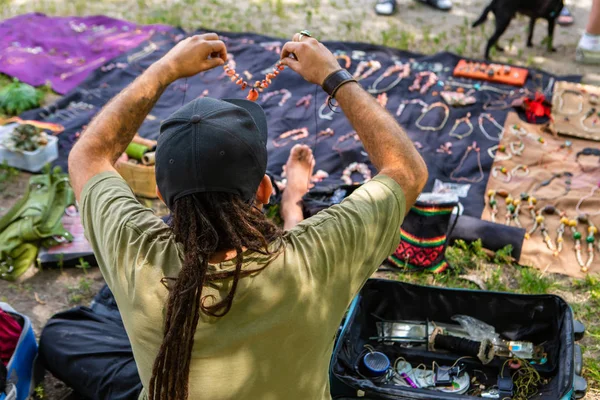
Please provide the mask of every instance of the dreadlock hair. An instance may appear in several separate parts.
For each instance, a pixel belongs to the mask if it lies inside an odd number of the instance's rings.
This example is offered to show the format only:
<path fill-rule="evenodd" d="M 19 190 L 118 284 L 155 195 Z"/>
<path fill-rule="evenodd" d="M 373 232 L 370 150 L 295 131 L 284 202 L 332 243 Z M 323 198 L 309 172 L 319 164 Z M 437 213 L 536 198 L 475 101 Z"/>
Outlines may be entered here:
<path fill-rule="evenodd" d="M 242 271 L 243 257 L 243 248 L 264 254 L 276 255 L 280 248 L 269 251 L 269 243 L 281 237 L 282 233 L 280 229 L 265 217 L 261 211 L 253 205 L 245 202 L 237 195 L 220 192 L 190 194 L 177 200 L 174 204 L 171 228 L 176 241 L 183 244 L 184 252 L 183 266 L 177 278 L 165 278 L 176 281 L 170 289 L 164 327 L 164 337 L 153 366 L 148 395 L 151 400 L 186 400 L 188 396 L 188 383 L 191 355 L 195 334 L 201 311 L 210 316 L 221 317 L 230 310 L 239 279 L 243 277 L 264 269 L 268 263 L 258 269 Z M 236 251 L 235 270 L 207 274 L 209 258 L 216 252 L 233 249 Z M 203 286 L 210 282 L 233 277 L 231 288 L 227 296 L 220 301 L 209 305 L 204 304 L 209 296 L 202 297 Z"/>

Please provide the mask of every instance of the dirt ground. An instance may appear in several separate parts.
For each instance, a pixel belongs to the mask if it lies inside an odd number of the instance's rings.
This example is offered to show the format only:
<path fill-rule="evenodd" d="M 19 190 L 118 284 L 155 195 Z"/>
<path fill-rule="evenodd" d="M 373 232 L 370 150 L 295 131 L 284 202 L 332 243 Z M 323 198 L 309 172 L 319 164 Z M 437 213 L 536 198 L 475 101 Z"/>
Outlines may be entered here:
<path fill-rule="evenodd" d="M 304 2 L 296 0 L 257 0 L 242 2 L 231 0 L 208 0 L 204 1 L 184 0 L 106 0 L 90 2 L 82 0 L 61 1 L 17 0 L 0 0 L 0 18 L 4 19 L 21 13 L 36 11 L 54 15 L 82 15 L 101 14 L 133 20 L 142 23 L 163 23 L 182 26 L 187 29 L 202 27 L 226 31 L 250 31 L 285 38 L 302 29 L 310 29 L 320 40 L 340 40 L 370 42 L 425 53 L 448 51 L 471 57 L 481 57 L 487 38 L 493 30 L 493 18 L 489 19 L 483 29 L 470 30 L 470 24 L 477 18 L 487 1 L 454 0 L 454 7 L 450 13 L 443 13 L 412 0 L 399 0 L 398 15 L 390 17 L 377 17 L 373 10 L 373 1 L 347 0 L 311 0 Z M 33 268 L 16 283 L 0 281 L 0 300 L 8 302 L 31 317 L 35 331 L 38 336 L 47 320 L 55 313 L 77 305 L 87 305 L 104 282 L 97 268 L 88 269 L 40 270 Z M 568 4 L 575 18 L 575 24 L 570 27 L 557 27 L 555 41 L 557 53 L 547 53 L 541 43 L 546 33 L 546 21 L 537 21 L 534 39 L 535 47 L 530 49 L 525 46 L 527 31 L 527 19 L 516 18 L 500 41 L 508 48 L 506 53 L 493 55 L 496 60 L 538 68 L 558 74 L 591 74 L 600 72 L 600 66 L 584 66 L 574 63 L 575 48 L 587 21 L 591 0 L 570 0 Z M 0 215 L 4 214 L 24 192 L 29 175 L 22 173 L 0 193 Z M 61 400 L 69 397 L 70 390 L 58 381 L 48 377 L 44 383 L 43 398 Z M 586 398 L 598 398 L 592 394 Z"/>

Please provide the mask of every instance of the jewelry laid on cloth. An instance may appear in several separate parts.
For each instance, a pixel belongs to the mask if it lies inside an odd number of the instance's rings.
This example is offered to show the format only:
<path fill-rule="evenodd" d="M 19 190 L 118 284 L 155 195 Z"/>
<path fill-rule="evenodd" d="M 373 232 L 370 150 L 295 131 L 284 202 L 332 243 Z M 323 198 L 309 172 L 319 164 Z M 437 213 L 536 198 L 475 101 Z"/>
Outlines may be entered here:
<path fill-rule="evenodd" d="M 438 153 L 448 154 L 448 155 L 452 154 L 452 144 L 451 142 L 447 142 L 443 144 L 435 151 Z"/>
<path fill-rule="evenodd" d="M 534 234 L 538 227 L 540 222 L 537 217 L 535 209 L 535 205 L 537 204 L 537 199 L 534 197 L 526 193 L 521 193 L 521 200 L 528 202 L 527 208 L 533 221 L 532 227 L 525 235 L 525 239 L 528 239 Z"/>
<path fill-rule="evenodd" d="M 494 166 L 491 172 L 493 177 L 499 180 L 498 175 L 499 172 L 505 175 L 504 182 L 506 182 L 506 183 L 510 182 L 512 177 L 511 173 L 506 167 L 502 166 Z"/>
<path fill-rule="evenodd" d="M 344 69 L 349 69 L 351 65 L 352 62 L 350 57 L 347 54 L 343 53 L 336 53 L 335 55 L 336 59 L 340 59 L 345 61 Z"/>
<path fill-rule="evenodd" d="M 426 94 L 430 87 L 431 87 L 438 82 L 438 76 L 434 72 L 428 71 L 423 71 L 418 73 L 417 73 L 413 84 L 409 87 L 409 91 L 414 91 L 419 90 L 420 94 Z M 425 76 L 428 80 L 421 87 L 421 82 Z"/>
<path fill-rule="evenodd" d="M 520 164 L 516 166 L 511 170 L 511 174 L 513 177 L 520 176 L 526 176 L 529 174 L 529 170 L 528 166 L 523 164 Z M 522 171 L 522 173 L 518 175 L 518 171 L 519 172 Z"/>
<path fill-rule="evenodd" d="M 594 196 L 595 192 L 599 189 L 600 189 L 600 183 L 599 181 L 598 185 L 592 187 L 590 193 L 580 199 L 576 206 L 576 211 L 581 215 L 586 215 L 589 217 L 591 217 L 600 215 L 600 211 L 598 211 L 591 213 L 585 212 L 581 210 L 581 208 L 584 202 Z"/>
<path fill-rule="evenodd" d="M 360 142 L 360 139 L 358 135 L 355 131 L 352 131 L 338 138 L 332 149 L 339 152 L 343 150 L 338 146 L 342 143 L 353 138 L 355 142 Z"/>
<path fill-rule="evenodd" d="M 396 117 L 400 117 L 406 107 L 406 105 L 411 104 L 418 104 L 422 106 L 422 114 L 429 106 L 429 105 L 423 101 L 419 99 L 414 99 L 412 100 L 406 100 L 401 103 L 398 108 L 396 112 Z"/>
<path fill-rule="evenodd" d="M 318 114 L 319 118 L 327 120 L 333 120 L 333 115 L 337 113 L 337 109 L 338 107 L 333 104 L 329 97 L 328 97 L 319 109 Z M 330 112 L 325 113 L 326 108 L 330 110 Z"/>
<path fill-rule="evenodd" d="M 346 185 L 361 184 L 371 180 L 372 176 L 371 171 L 368 166 L 364 163 L 353 162 L 347 166 L 344 170 L 342 174 L 341 179 Z M 351 177 L 354 172 L 360 173 L 363 177 L 363 182 L 357 182 L 353 181 Z"/>
<path fill-rule="evenodd" d="M 309 135 L 308 129 L 305 127 L 302 128 L 294 129 L 285 132 L 281 134 L 276 138 L 272 139 L 272 143 L 274 147 L 284 147 L 292 141 L 297 141 L 304 138 L 308 137 Z"/>
<path fill-rule="evenodd" d="M 333 137 L 334 135 L 334 130 L 331 128 L 326 128 L 326 129 L 319 132 L 318 131 L 316 142 L 317 143 L 323 140 L 324 140 L 328 137 Z"/>
<path fill-rule="evenodd" d="M 474 141 L 472 145 L 468 146 L 458 166 L 452 171 L 450 175 L 450 179 L 460 182 L 479 183 L 484 179 L 483 165 L 482 167 L 480 149 L 475 141 Z M 461 170 L 465 161 L 471 152 L 475 152 L 477 159 L 478 168 L 479 172 L 479 176 L 475 178 L 460 177 L 456 177 L 455 174 L 460 170 Z"/>
<path fill-rule="evenodd" d="M 517 124 L 513 124 L 515 125 L 511 125 L 509 128 L 511 132 L 512 133 L 517 136 L 524 137 L 529 135 L 529 132 L 519 125 Z"/>
<path fill-rule="evenodd" d="M 450 91 L 441 91 L 440 95 L 445 102 L 449 105 L 455 107 L 460 107 L 475 104 L 477 99 L 471 94 L 475 91 L 471 89 L 469 92 L 465 93 Z"/>
<path fill-rule="evenodd" d="M 435 102 L 428 106 L 426 109 L 422 110 L 422 112 L 415 124 L 418 128 L 422 130 L 433 131 L 438 131 L 444 128 L 448 120 L 450 112 L 449 107 L 445 104 L 441 102 Z M 439 107 L 444 108 L 445 115 L 443 120 L 440 125 L 436 127 L 432 126 L 425 126 L 421 125 L 422 119 L 433 109 Z"/>
<path fill-rule="evenodd" d="M 491 214 L 490 214 L 492 222 L 496 222 L 496 216 L 498 213 L 498 208 L 497 204 L 496 195 L 503 197 L 507 197 L 509 193 L 503 190 L 495 191 L 497 190 L 489 190 L 487 194 L 489 199 L 488 203 L 491 209 Z"/>
<path fill-rule="evenodd" d="M 518 217 L 520 211 L 521 199 L 513 199 L 510 193 L 505 199 L 507 211 L 505 218 L 505 225 L 510 226 L 513 220 L 517 226 L 521 228 L 521 224 Z"/>
<path fill-rule="evenodd" d="M 487 149 L 487 152 L 491 159 L 498 161 L 504 161 L 508 160 L 512 158 L 512 154 L 508 152 L 505 145 L 498 144 L 500 145 L 495 145 Z M 503 153 L 505 154 L 499 158 L 498 152 Z"/>
<path fill-rule="evenodd" d="M 296 107 L 300 107 L 303 106 L 306 108 L 308 108 L 309 107 L 313 96 L 311 93 L 300 98 L 296 103 Z"/>
<path fill-rule="evenodd" d="M 503 137 L 504 129 L 504 127 L 499 124 L 490 113 L 483 113 L 479 115 L 478 121 L 479 127 L 481 131 L 489 140 L 498 141 Z M 500 131 L 497 137 L 490 136 L 483 126 L 484 119 L 486 119 L 494 124 Z"/>
<path fill-rule="evenodd" d="M 270 98 L 278 95 L 282 95 L 282 97 L 279 102 L 278 105 L 279 107 L 283 106 L 292 95 L 290 91 L 286 89 L 282 89 L 274 91 L 268 93 L 264 95 L 262 102 L 262 104 L 265 104 Z"/>
<path fill-rule="evenodd" d="M 380 62 L 375 60 L 371 60 L 367 61 L 361 61 L 358 65 L 353 75 L 354 78 L 358 81 L 362 80 L 367 78 L 380 69 L 382 66 Z M 368 68 L 365 72 L 365 70 L 368 66 Z"/>
<path fill-rule="evenodd" d="M 497 93 L 506 95 L 513 96 L 518 93 L 525 93 L 526 89 L 522 89 L 516 90 L 517 89 L 507 90 L 502 90 L 490 85 L 478 83 L 471 84 L 457 81 L 453 77 L 449 77 L 444 83 L 451 86 L 455 86 L 470 89 L 474 89 L 478 91 L 489 91 Z"/>
<path fill-rule="evenodd" d="M 159 48 L 157 44 L 153 42 L 151 42 L 141 50 L 128 56 L 127 59 L 127 63 L 131 64 L 132 63 L 139 61 L 144 58 L 158 50 Z"/>
<path fill-rule="evenodd" d="M 403 64 L 397 61 L 395 64 L 389 67 L 385 70 L 383 74 L 378 77 L 368 90 L 369 93 L 373 94 L 377 94 L 386 92 L 397 86 L 403 79 L 410 76 L 411 70 L 409 63 Z M 397 72 L 399 72 L 397 78 L 386 87 L 382 89 L 378 89 L 377 86 L 386 78 L 391 76 Z"/>
<path fill-rule="evenodd" d="M 60 78 L 61 80 L 65 80 L 86 70 L 92 68 L 94 68 L 100 65 L 105 63 L 107 61 L 105 57 L 100 57 L 102 58 L 97 59 L 86 65 L 81 66 L 75 69 L 65 73 L 60 74 Z"/>
<path fill-rule="evenodd" d="M 594 260 L 594 250 L 595 236 L 598 232 L 598 230 L 586 215 L 578 215 L 577 219 L 569 221 L 569 223 L 575 242 L 575 246 L 576 258 L 582 272 L 587 273 Z M 577 229 L 577 223 L 587 224 L 588 226 L 587 230 L 588 234 L 586 238 L 588 256 L 586 262 L 583 261 L 583 257 L 581 251 L 581 244 L 582 234 Z"/>
<path fill-rule="evenodd" d="M 600 128 L 594 129 L 591 128 L 585 125 L 585 120 L 586 120 L 590 117 L 595 115 L 597 111 L 596 108 L 593 107 L 585 113 L 580 119 L 580 124 L 582 128 L 583 129 L 587 132 L 595 133 L 600 132 Z M 594 126 L 599 121 L 596 117 L 593 122 Z M 597 114 L 600 115 L 600 113 Z"/>
<path fill-rule="evenodd" d="M 552 197 L 541 197 L 537 196 L 539 200 L 554 200 L 561 197 L 566 196 L 570 192 L 573 174 L 569 172 L 563 172 L 559 173 L 554 173 L 551 178 L 541 182 L 536 185 L 531 193 L 534 194 L 543 187 L 548 186 L 556 179 L 565 177 L 565 188 L 564 192 L 556 195 Z"/>
<path fill-rule="evenodd" d="M 579 151 L 576 155 L 576 160 L 578 164 L 583 172 L 589 172 L 595 169 L 599 167 L 594 167 L 590 170 L 586 171 L 584 167 L 581 163 L 580 158 L 582 156 L 594 156 L 599 158 L 598 160 L 599 162 L 599 166 L 600 168 L 600 148 L 584 148 L 583 150 Z"/>
<path fill-rule="evenodd" d="M 564 241 L 563 236 L 565 229 L 565 227 L 568 223 L 568 219 L 564 211 L 560 211 L 555 207 L 551 205 L 546 205 L 537 212 L 535 221 L 539 226 L 545 243 L 549 250 L 553 252 L 553 256 L 557 257 L 562 250 Z M 557 230 L 557 236 L 556 243 L 554 243 L 550 236 L 549 232 L 545 223 L 546 218 L 545 215 L 558 215 L 560 218 L 560 224 Z"/>
<path fill-rule="evenodd" d="M 251 101 L 255 101 L 259 98 L 259 93 L 268 88 L 272 81 L 279 73 L 285 69 L 285 66 L 278 61 L 272 71 L 266 74 L 262 81 L 256 81 L 252 86 L 238 74 L 235 72 L 235 64 L 231 64 L 231 61 L 224 65 L 223 68 L 227 76 L 229 76 L 231 81 L 239 85 L 241 90 L 244 91 L 247 87 L 251 87 L 248 95 L 246 98 Z"/>
<path fill-rule="evenodd" d="M 525 145 L 523 141 L 518 141 L 514 142 L 511 142 L 510 144 L 510 148 L 513 155 L 518 156 L 522 156 L 522 152 L 524 151 L 525 147 Z"/>
<path fill-rule="evenodd" d="M 382 93 L 377 96 L 377 101 L 384 109 L 386 106 L 388 101 L 388 97 L 386 93 Z"/>
<path fill-rule="evenodd" d="M 461 118 L 455 120 L 454 124 L 449 134 L 449 136 L 457 138 L 460 140 L 471 135 L 474 129 L 473 125 L 470 120 L 471 115 L 470 111 L 467 115 Z M 462 134 L 457 134 L 456 131 L 459 125 L 464 122 L 468 127 L 469 128 L 467 132 Z M 489 148 L 488 151 L 489 153 Z"/>
<path fill-rule="evenodd" d="M 557 112 L 563 115 L 577 115 L 581 113 L 583 109 L 584 98 L 582 93 L 578 91 L 566 89 L 555 95 L 558 97 L 558 107 Z M 570 111 L 568 112 L 563 110 L 564 104 L 564 100 L 563 96 L 568 93 L 576 95 L 578 99 L 578 109 L 575 111 Z"/>

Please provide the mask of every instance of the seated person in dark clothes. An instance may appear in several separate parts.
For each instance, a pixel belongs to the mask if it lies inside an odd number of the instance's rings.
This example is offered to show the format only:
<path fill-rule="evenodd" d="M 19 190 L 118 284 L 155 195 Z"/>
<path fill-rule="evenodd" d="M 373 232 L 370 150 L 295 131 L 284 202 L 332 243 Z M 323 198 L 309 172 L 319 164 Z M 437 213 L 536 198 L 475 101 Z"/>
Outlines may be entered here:
<path fill-rule="evenodd" d="M 402 220 L 426 183 L 426 165 L 396 120 L 340 66 L 330 50 L 304 32 L 282 47 L 281 62 L 313 84 L 322 85 L 336 100 L 355 129 L 379 174 L 338 204 L 303 221 L 284 234 L 260 212 L 272 194 L 271 180 L 265 175 L 267 160 L 267 119 L 260 105 L 242 100 L 195 99 L 163 122 L 156 152 L 156 174 L 159 193 L 173 215 L 169 226 L 139 203 L 113 166 L 168 84 L 224 64 L 228 51 L 215 33 L 185 38 L 116 97 L 92 121 L 69 155 L 70 180 L 79 203 L 83 224 L 102 273 L 117 302 L 131 350 L 124 343 L 124 334 L 91 332 L 86 355 L 76 348 L 73 335 L 51 335 L 60 329 L 51 322 L 42 335 L 40 353 L 49 370 L 62 379 L 71 374 L 68 383 L 93 386 L 85 396 L 100 399 L 129 398 L 139 392 L 140 398 L 177 400 L 192 399 L 273 399 L 330 400 L 328 372 L 334 337 L 346 309 L 367 278 L 397 248 Z M 288 184 L 288 204 L 298 203 L 306 184 L 298 191 Z M 60 351 L 70 367 L 56 363 Z M 93 336 L 102 335 L 103 345 L 94 345 Z M 93 323 L 106 318 L 91 312 Z M 103 360 L 103 364 L 93 367 L 94 360 Z M 134 381 L 134 365 L 140 379 Z"/>

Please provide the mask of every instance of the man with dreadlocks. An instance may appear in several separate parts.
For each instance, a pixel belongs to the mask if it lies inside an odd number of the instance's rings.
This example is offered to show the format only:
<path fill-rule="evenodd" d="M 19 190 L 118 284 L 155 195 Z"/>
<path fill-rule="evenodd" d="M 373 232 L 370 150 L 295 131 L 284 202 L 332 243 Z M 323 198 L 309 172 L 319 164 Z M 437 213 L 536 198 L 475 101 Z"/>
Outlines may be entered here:
<path fill-rule="evenodd" d="M 69 155 L 70 180 L 80 205 L 83 224 L 103 274 L 117 301 L 144 390 L 139 398 L 179 400 L 188 399 L 302 399 L 329 399 L 328 369 L 335 333 L 350 302 L 379 264 L 397 248 L 401 222 L 427 181 L 426 166 L 410 140 L 392 117 L 340 67 L 333 54 L 307 33 L 297 35 L 282 48 L 281 62 L 309 81 L 331 91 L 356 131 L 379 174 L 339 204 L 308 218 L 284 234 L 260 212 L 272 193 L 271 180 L 265 175 L 267 158 L 267 120 L 259 105 L 243 100 L 196 99 L 175 112 L 162 125 L 156 153 L 156 175 L 159 194 L 173 214 L 169 226 L 138 202 L 124 180 L 117 174 L 113 166 L 167 86 L 178 79 L 191 76 L 226 63 L 227 49 L 215 33 L 184 39 L 103 108 L 84 133 Z M 293 209 L 295 188 L 289 188 L 287 203 Z"/>

